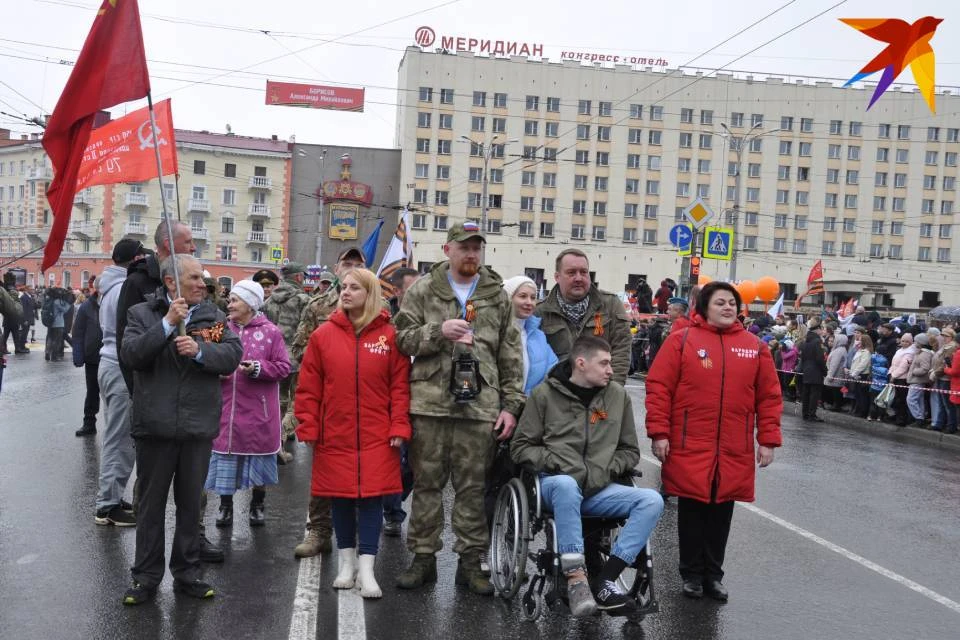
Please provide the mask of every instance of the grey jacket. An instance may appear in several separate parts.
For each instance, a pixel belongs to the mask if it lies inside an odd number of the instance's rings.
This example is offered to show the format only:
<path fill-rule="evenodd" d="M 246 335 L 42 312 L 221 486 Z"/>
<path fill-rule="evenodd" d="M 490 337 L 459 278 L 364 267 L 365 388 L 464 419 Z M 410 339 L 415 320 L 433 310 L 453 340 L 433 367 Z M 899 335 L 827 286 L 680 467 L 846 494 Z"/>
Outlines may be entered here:
<path fill-rule="evenodd" d="M 176 332 L 167 337 L 161 322 L 168 309 L 166 292 L 160 289 L 156 295 L 130 308 L 120 353 L 121 361 L 134 372 L 133 405 L 131 415 L 131 435 L 135 438 L 175 440 L 212 440 L 218 435 L 221 412 L 221 385 L 219 376 L 233 374 L 242 359 L 243 347 L 238 337 L 228 329 L 225 315 L 212 303 L 204 301 L 194 307 L 186 328 L 186 333 L 200 343 L 201 362 L 178 355 L 173 342 Z"/>
<path fill-rule="evenodd" d="M 100 350 L 101 359 L 113 364 L 118 364 L 117 343 L 117 307 L 121 289 L 127 275 L 127 268 L 115 265 L 111 265 L 106 268 L 100 278 L 100 302 L 99 319 L 100 327 L 103 333 L 103 345 Z"/>

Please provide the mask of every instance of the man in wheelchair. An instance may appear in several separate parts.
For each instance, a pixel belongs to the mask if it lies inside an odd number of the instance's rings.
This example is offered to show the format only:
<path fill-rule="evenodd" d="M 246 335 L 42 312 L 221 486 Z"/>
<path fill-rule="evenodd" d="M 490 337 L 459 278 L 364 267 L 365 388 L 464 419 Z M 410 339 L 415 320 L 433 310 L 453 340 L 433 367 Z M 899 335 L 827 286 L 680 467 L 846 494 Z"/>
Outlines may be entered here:
<path fill-rule="evenodd" d="M 511 445 L 511 456 L 517 464 L 531 468 L 540 474 L 543 504 L 554 513 L 561 567 L 567 581 L 570 611 L 577 617 L 591 616 L 598 608 L 612 615 L 628 615 L 636 609 L 636 602 L 620 589 L 616 581 L 623 570 L 634 563 L 663 512 L 663 501 L 658 491 L 619 484 L 616 480 L 628 474 L 639 462 L 640 456 L 631 400 L 623 387 L 612 380 L 610 345 L 600 337 L 580 336 L 573 345 L 568 360 L 557 365 L 544 382 L 534 389 L 526 404 Z M 586 570 L 582 517 L 627 518 L 608 559 L 594 579 L 596 594 L 591 593 Z"/>

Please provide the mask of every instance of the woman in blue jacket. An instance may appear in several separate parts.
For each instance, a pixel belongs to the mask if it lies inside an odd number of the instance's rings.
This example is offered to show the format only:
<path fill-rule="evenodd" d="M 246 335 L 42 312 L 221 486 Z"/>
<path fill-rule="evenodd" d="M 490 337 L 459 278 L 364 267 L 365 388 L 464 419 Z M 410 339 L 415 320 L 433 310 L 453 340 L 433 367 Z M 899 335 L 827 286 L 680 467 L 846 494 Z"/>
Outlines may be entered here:
<path fill-rule="evenodd" d="M 514 322 L 520 333 L 523 345 L 524 369 L 524 394 L 529 395 L 533 388 L 543 381 L 552 367 L 559 361 L 549 345 L 543 332 L 540 328 L 541 319 L 533 315 L 537 300 L 537 287 L 533 280 L 525 276 L 516 276 L 505 281 L 502 286 L 510 298 L 514 308 Z"/>

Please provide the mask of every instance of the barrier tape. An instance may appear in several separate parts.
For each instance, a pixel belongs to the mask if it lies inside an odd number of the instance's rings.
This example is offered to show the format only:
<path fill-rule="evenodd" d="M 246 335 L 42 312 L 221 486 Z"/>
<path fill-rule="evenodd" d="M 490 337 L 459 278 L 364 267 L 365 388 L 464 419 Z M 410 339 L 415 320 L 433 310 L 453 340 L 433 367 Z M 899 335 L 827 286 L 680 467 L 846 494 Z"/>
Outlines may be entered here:
<path fill-rule="evenodd" d="M 825 380 L 829 377 L 829 379 L 838 381 L 872 385 L 875 383 L 871 380 L 867 381 L 842 377 L 834 377 L 825 376 Z M 960 395 L 960 391 L 954 391 L 947 389 L 939 389 L 924 387 L 920 387 L 921 390 L 933 393 L 937 393 L 949 395 Z M 883 385 L 889 385 L 895 388 L 909 389 L 918 387 L 915 385 L 899 385 L 891 382 L 888 382 Z M 776 370 L 777 372 L 789 374 L 802 377 L 804 373 L 797 371 Z"/>

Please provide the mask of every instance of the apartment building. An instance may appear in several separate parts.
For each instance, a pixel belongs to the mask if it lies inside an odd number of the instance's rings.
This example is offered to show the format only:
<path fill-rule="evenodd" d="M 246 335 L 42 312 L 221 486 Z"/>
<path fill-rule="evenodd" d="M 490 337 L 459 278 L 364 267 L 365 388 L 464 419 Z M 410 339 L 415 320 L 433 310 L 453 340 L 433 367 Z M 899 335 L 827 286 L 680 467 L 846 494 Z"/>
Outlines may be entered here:
<path fill-rule="evenodd" d="M 271 250 L 279 246 L 286 253 L 291 173 L 290 152 L 287 141 L 179 129 L 176 133 L 180 181 L 172 175 L 163 177 L 162 188 L 172 215 L 190 224 L 197 247 L 196 254 L 213 276 L 231 281 L 248 276 L 259 269 L 274 266 Z M 162 219 L 161 183 L 155 179 L 148 182 L 91 187 L 76 194 L 69 232 L 60 261 L 44 274 L 40 275 L 41 250 L 11 265 L 27 269 L 28 282 L 80 287 L 110 264 L 111 247 L 122 237 L 136 237 L 152 248 L 154 231 Z M 53 173 L 39 140 L 35 139 L 0 148 L 0 185 L 5 193 L 0 203 L 0 257 L 10 259 L 40 247 L 48 235 L 52 219 L 45 193 Z"/>
<path fill-rule="evenodd" d="M 950 116 L 960 107 L 960 98 L 945 91 L 937 94 L 937 114 L 931 114 L 920 94 L 908 87 L 892 87 L 870 111 L 865 110 L 874 87 L 842 88 L 842 82 L 803 78 L 754 77 L 739 73 L 702 74 L 540 60 L 426 52 L 409 46 L 399 67 L 396 145 L 402 148 L 401 183 L 417 210 L 412 223 L 418 261 L 441 260 L 446 227 L 458 220 L 482 218 L 484 185 L 487 189 L 487 262 L 505 277 L 523 273 L 552 285 L 555 255 L 571 245 L 587 251 L 599 285 L 618 292 L 640 277 L 655 281 L 680 275 L 682 260 L 668 240 L 670 228 L 682 220 L 682 211 L 699 196 L 716 214 L 715 225 L 736 228 L 738 280 L 771 275 L 782 283 L 788 299 L 803 291 L 811 265 L 823 259 L 828 301 L 853 295 L 880 306 L 917 307 L 960 302 L 953 261 L 958 258 L 953 232 L 960 147 L 960 123 Z M 727 279 L 730 263 L 705 259 L 703 272 L 715 278 Z"/>

